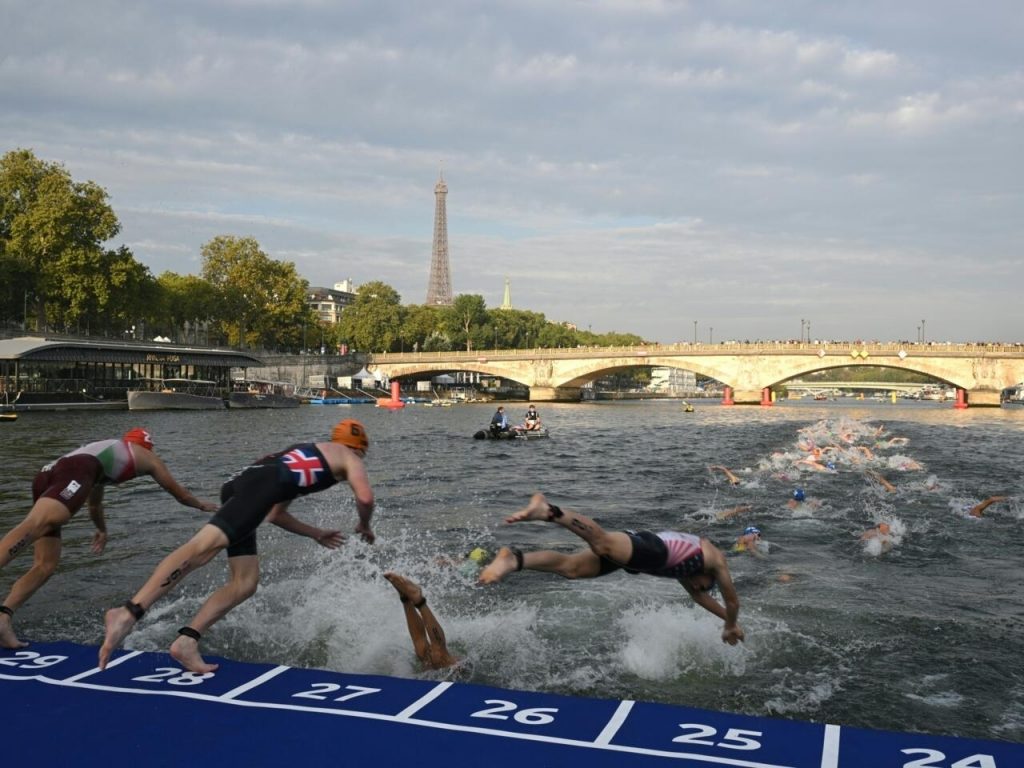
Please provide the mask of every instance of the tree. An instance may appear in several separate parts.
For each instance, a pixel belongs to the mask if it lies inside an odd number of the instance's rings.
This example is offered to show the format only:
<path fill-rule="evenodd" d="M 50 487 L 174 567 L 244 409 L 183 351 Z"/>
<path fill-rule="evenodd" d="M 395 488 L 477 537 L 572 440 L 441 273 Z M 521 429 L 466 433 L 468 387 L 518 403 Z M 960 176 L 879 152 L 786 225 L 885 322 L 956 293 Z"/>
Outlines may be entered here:
<path fill-rule="evenodd" d="M 245 347 L 255 345 L 267 347 L 298 346 L 304 328 L 316 325 L 317 319 L 305 301 L 309 283 L 300 278 L 293 263 L 273 260 L 261 250 L 256 240 L 250 237 L 219 236 L 202 246 L 202 275 L 215 289 L 218 306 L 216 315 L 230 344 Z"/>
<path fill-rule="evenodd" d="M 96 251 L 76 248 L 63 252 L 51 267 L 52 274 L 60 276 L 61 280 L 49 290 L 46 312 L 53 324 L 62 329 L 119 335 L 148 314 L 157 292 L 157 287 L 147 267 L 136 261 L 130 250 L 123 246 L 115 250 Z"/>
<path fill-rule="evenodd" d="M 70 279 L 82 276 L 79 268 L 95 268 L 103 258 L 102 244 L 118 234 L 121 226 L 108 202 L 107 192 L 93 182 L 75 182 L 63 165 L 40 161 L 31 150 L 19 149 L 7 153 L 0 160 L 0 265 L 12 275 L 22 290 L 23 307 L 28 305 L 29 296 L 36 311 L 38 328 L 47 326 L 47 307 L 54 308 L 66 298 L 60 295 Z M 88 309 L 80 300 L 73 316 L 77 318 Z M 8 302 L 20 298 L 9 293 L 5 297 Z M 101 275 L 98 285 L 104 287 Z"/>
<path fill-rule="evenodd" d="M 442 308 L 435 305 L 410 305 L 405 308 L 400 336 L 406 350 L 413 350 L 426 351 L 428 340 L 434 340 L 444 338 Z M 431 351 L 439 351 L 446 347 L 436 347 Z"/>
<path fill-rule="evenodd" d="M 454 342 L 460 344 L 465 343 L 467 351 L 471 350 L 475 341 L 479 346 L 481 342 L 480 338 L 474 339 L 472 331 L 488 324 L 488 319 L 485 301 L 481 295 L 461 294 L 455 298 L 451 306 L 445 310 L 446 325 L 451 333 Z"/>
<path fill-rule="evenodd" d="M 352 348 L 364 351 L 392 351 L 399 339 L 402 323 L 402 313 L 401 298 L 395 289 L 383 282 L 374 281 L 362 285 L 358 290 L 355 301 L 343 310 L 340 322 L 342 336 Z"/>
<path fill-rule="evenodd" d="M 157 279 L 160 299 L 155 308 L 154 320 L 165 334 L 177 340 L 184 332 L 184 342 L 199 343 L 199 328 L 201 324 L 209 323 L 217 312 L 217 293 L 215 287 L 208 281 L 196 275 L 181 275 L 169 271 L 161 274 Z"/>

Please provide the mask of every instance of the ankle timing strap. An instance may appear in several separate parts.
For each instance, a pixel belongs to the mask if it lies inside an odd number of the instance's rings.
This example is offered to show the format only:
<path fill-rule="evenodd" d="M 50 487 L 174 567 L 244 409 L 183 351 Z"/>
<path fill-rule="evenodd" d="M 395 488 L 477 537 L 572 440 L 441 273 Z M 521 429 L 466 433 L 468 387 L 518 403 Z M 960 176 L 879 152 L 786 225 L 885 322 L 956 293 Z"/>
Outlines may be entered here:
<path fill-rule="evenodd" d="M 146 610 L 140 605 L 129 600 L 122 606 L 129 611 L 136 621 L 141 620 L 145 614 Z"/>
<path fill-rule="evenodd" d="M 552 504 L 548 504 L 549 510 L 548 520 L 551 521 L 555 519 L 563 517 L 563 511 L 556 505 Z"/>
<path fill-rule="evenodd" d="M 5 605 L 0 605 L 0 614 L 5 614 L 13 618 L 14 613 L 12 609 L 11 609 Z"/>
<path fill-rule="evenodd" d="M 523 554 L 521 550 L 517 548 L 512 547 L 510 550 L 514 556 L 516 560 L 516 571 L 521 571 L 523 568 Z"/>
<path fill-rule="evenodd" d="M 191 638 L 198 642 L 201 640 L 201 634 L 196 630 L 189 626 L 183 626 L 178 630 L 178 634 Z"/>

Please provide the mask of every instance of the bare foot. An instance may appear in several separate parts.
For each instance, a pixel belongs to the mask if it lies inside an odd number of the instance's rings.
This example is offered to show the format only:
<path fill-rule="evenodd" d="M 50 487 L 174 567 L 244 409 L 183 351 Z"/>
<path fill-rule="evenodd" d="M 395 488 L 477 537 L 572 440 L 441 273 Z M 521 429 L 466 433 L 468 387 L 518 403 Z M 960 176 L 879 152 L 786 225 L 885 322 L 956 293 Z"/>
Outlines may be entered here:
<path fill-rule="evenodd" d="M 219 664 L 209 664 L 204 661 L 198 649 L 198 641 L 190 637 L 180 635 L 172 644 L 170 648 L 170 655 L 189 671 L 194 673 L 201 674 L 213 672 L 219 668 Z"/>
<path fill-rule="evenodd" d="M 509 524 L 530 520 L 549 520 L 551 513 L 550 507 L 543 494 L 538 492 L 533 495 L 527 507 L 507 517 L 505 522 Z"/>
<path fill-rule="evenodd" d="M 423 598 L 422 590 L 419 585 L 394 572 L 385 572 L 384 576 L 395 588 L 401 596 L 405 598 L 415 606 L 421 602 Z"/>
<path fill-rule="evenodd" d="M 105 637 L 104 642 L 99 651 L 99 669 L 105 669 L 113 652 L 120 646 L 124 639 L 131 631 L 136 621 L 130 612 L 124 606 L 108 610 L 105 615 Z"/>
<path fill-rule="evenodd" d="M 501 547 L 492 561 L 481 572 L 478 578 L 478 584 L 487 584 L 496 583 L 502 580 L 508 574 L 517 570 L 517 559 L 509 547 Z"/>
<path fill-rule="evenodd" d="M 0 648 L 15 649 L 26 647 L 30 643 L 19 641 L 13 629 L 11 617 L 6 614 L 0 614 Z"/>

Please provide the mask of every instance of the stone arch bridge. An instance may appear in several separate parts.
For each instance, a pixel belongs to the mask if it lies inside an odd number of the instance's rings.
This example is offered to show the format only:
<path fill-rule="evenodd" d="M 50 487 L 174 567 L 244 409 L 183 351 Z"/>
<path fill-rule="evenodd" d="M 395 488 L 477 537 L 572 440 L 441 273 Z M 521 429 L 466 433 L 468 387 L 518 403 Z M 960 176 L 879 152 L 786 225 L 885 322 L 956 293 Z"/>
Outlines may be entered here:
<path fill-rule="evenodd" d="M 627 347 L 597 347 L 459 352 L 378 353 L 370 356 L 366 368 L 392 379 L 455 371 L 470 371 L 518 382 L 530 388 L 530 398 L 537 401 L 578 401 L 582 385 L 617 371 L 640 366 L 666 366 L 689 370 L 725 384 L 724 404 L 771 404 L 771 390 L 792 378 L 834 368 L 878 366 L 920 373 L 944 382 L 958 389 L 957 405 L 999 406 L 1001 390 L 1024 381 L 1024 344 L 865 342 L 756 342 L 746 343 L 644 345 Z"/>

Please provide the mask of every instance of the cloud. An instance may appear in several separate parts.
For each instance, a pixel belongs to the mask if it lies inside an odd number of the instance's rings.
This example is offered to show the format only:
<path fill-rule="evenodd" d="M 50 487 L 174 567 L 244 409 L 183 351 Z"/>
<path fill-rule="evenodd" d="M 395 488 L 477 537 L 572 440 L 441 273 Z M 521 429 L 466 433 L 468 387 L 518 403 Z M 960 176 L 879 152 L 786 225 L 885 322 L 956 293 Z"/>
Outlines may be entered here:
<path fill-rule="evenodd" d="M 1004 3 L 965 10 L 953 2 L 929 3 L 926 27 L 918 4 L 828 3 L 565 2 L 440 0 L 410 13 L 407 4 L 272 1 L 69 4 L 43 1 L 9 6 L 5 54 L 0 61 L 0 148 L 27 147 L 106 188 L 124 227 L 120 237 L 153 270 L 198 271 L 200 246 L 218 234 L 253 235 L 270 255 L 294 261 L 313 284 L 384 279 L 411 302 L 426 296 L 436 179 L 442 170 L 449 185 L 448 216 L 454 290 L 481 294 L 498 306 L 508 274 L 516 305 L 598 330 L 630 330 L 661 341 L 692 336 L 694 320 L 720 338 L 791 337 L 801 317 L 835 338 L 907 338 L 912 316 L 927 316 L 936 335 L 1003 338 L 1024 325 L 1006 268 L 1022 257 L 1020 121 L 1024 115 L 1024 71 L 1019 62 L 1019 29 Z"/>

